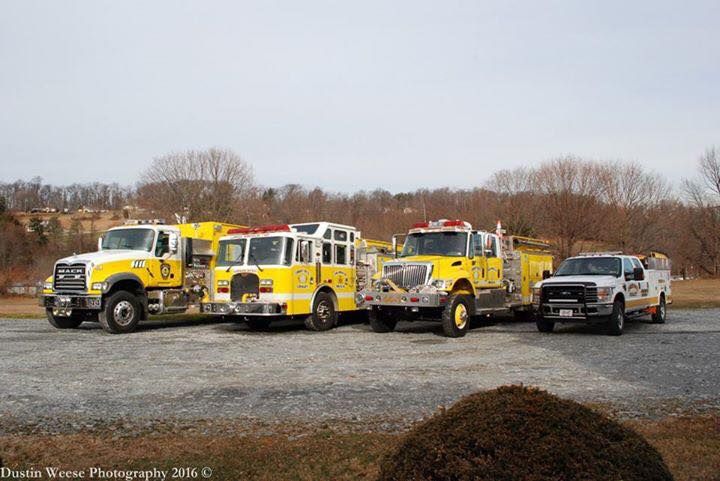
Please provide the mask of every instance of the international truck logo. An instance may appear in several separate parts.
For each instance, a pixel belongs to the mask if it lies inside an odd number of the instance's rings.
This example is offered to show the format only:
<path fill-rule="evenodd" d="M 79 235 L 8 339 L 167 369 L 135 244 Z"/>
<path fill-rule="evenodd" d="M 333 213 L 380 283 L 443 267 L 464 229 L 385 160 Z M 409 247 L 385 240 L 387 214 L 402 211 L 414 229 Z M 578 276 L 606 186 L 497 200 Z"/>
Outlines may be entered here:
<path fill-rule="evenodd" d="M 171 269 L 170 265 L 168 264 L 163 263 L 160 268 L 160 272 L 163 279 L 167 279 L 170 275 Z"/>

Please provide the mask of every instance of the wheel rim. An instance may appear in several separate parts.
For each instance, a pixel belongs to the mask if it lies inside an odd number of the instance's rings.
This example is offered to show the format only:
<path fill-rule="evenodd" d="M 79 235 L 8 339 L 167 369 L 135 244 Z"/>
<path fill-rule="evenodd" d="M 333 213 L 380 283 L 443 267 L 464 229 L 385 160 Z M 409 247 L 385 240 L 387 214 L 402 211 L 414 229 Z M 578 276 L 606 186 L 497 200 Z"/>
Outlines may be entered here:
<path fill-rule="evenodd" d="M 660 303 L 659 309 L 660 319 L 664 319 L 666 314 L 666 305 L 664 301 Z"/>
<path fill-rule="evenodd" d="M 616 320 L 618 328 L 621 329 L 624 327 L 624 315 L 622 311 L 621 311 L 619 312 L 618 313 L 617 320 Z"/>
<path fill-rule="evenodd" d="M 468 312 L 466 307 L 463 303 L 459 303 L 455 310 L 454 318 L 455 324 L 458 329 L 463 329 L 467 323 L 468 316 Z"/>
<path fill-rule="evenodd" d="M 122 326 L 126 326 L 132 322 L 135 313 L 135 309 L 132 303 L 126 300 L 122 300 L 116 304 L 113 310 L 113 317 L 116 323 Z"/>
<path fill-rule="evenodd" d="M 327 322 L 331 317 L 331 308 L 328 302 L 323 300 L 318 303 L 318 305 L 316 310 L 316 314 L 319 320 L 323 322 Z"/>

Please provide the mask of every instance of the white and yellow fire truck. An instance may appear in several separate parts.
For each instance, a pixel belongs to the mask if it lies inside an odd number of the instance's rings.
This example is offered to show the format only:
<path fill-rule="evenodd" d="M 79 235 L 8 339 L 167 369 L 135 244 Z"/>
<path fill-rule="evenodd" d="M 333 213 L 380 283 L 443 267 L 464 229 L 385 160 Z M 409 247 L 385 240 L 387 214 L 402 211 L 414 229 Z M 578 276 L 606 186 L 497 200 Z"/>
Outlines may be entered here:
<path fill-rule="evenodd" d="M 514 236 L 505 236 L 499 223 L 495 233 L 473 229 L 469 223 L 459 220 L 441 220 L 415 224 L 408 233 L 399 259 L 384 263 L 382 270 L 376 274 L 371 286 L 361 292 L 362 299 L 370 309 L 370 326 L 376 332 L 388 332 L 393 330 L 399 320 L 441 320 L 444 334 L 450 337 L 461 337 L 468 332 L 471 316 L 512 311 L 523 317 L 532 313 L 532 286 L 552 270 L 552 257 L 547 243 L 537 239 Z M 394 235 L 393 244 L 398 244 Z"/>
<path fill-rule="evenodd" d="M 46 309 L 49 322 L 58 329 L 76 328 L 84 321 L 99 322 L 106 331 L 112 333 L 124 333 L 133 331 L 141 320 L 147 319 L 148 314 L 180 313 L 209 295 L 219 238 L 232 229 L 241 226 L 212 222 L 170 225 L 153 222 L 122 226 L 110 229 L 98 241 L 98 251 L 62 258 L 55 263 L 53 275 L 46 279 L 39 304 Z"/>
<path fill-rule="evenodd" d="M 315 222 L 301 224 L 279 225 L 230 230 L 228 236 L 220 239 L 218 257 L 215 270 L 212 302 L 202 302 L 201 309 L 203 313 L 226 316 L 246 321 L 252 329 L 266 329 L 273 320 L 288 318 L 303 318 L 308 329 L 320 331 L 330 329 L 337 323 L 339 313 L 359 311 L 357 293 L 382 265 L 383 261 L 392 259 L 391 243 L 362 239 L 360 233 L 355 227 L 327 222 Z"/>

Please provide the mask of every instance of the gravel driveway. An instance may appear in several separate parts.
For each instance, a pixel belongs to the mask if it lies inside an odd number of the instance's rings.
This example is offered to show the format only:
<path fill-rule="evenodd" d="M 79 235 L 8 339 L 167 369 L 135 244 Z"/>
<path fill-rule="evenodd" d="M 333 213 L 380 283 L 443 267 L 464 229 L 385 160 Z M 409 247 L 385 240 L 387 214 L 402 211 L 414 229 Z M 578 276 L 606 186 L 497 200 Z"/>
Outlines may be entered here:
<path fill-rule="evenodd" d="M 583 401 L 608 403 L 627 416 L 672 412 L 676 409 L 720 407 L 720 310 L 672 310 L 666 325 L 631 322 L 622 337 L 607 337 L 596 328 L 575 325 L 564 327 L 554 334 L 539 334 L 533 324 L 508 321 L 478 325 L 462 339 L 443 338 L 438 323 L 400 323 L 396 333 L 373 334 L 365 324 L 349 324 L 325 333 L 306 332 L 298 322 L 281 323 L 270 332 L 251 332 L 242 324 L 203 322 L 150 323 L 131 335 L 107 335 L 94 324 L 84 324 L 80 330 L 57 331 L 41 320 L 0 320 L 0 431 L 7 431 L 8 421 L 33 423 L 66 416 L 78 419 L 234 419 L 314 421 L 332 419 L 363 421 L 378 418 L 416 419 L 473 391 L 516 382 L 539 386 L 555 393 Z"/>

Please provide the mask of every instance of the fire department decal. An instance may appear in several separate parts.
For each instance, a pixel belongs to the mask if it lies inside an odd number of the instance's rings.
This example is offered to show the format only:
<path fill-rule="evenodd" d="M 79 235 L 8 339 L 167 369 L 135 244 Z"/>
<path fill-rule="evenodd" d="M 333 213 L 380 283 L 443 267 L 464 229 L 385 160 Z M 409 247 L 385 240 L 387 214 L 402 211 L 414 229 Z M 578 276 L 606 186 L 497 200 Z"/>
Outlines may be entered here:
<path fill-rule="evenodd" d="M 309 287 L 309 281 L 310 275 L 309 271 L 305 269 L 301 269 L 296 272 L 296 282 L 297 288 L 305 288 Z"/>
<path fill-rule="evenodd" d="M 171 268 L 169 264 L 163 263 L 160 267 L 160 272 L 163 279 L 167 279 L 170 276 Z"/>
<path fill-rule="evenodd" d="M 346 288 L 348 285 L 348 278 L 347 274 L 342 271 L 337 271 L 334 273 L 336 280 L 336 284 L 338 288 Z"/>

